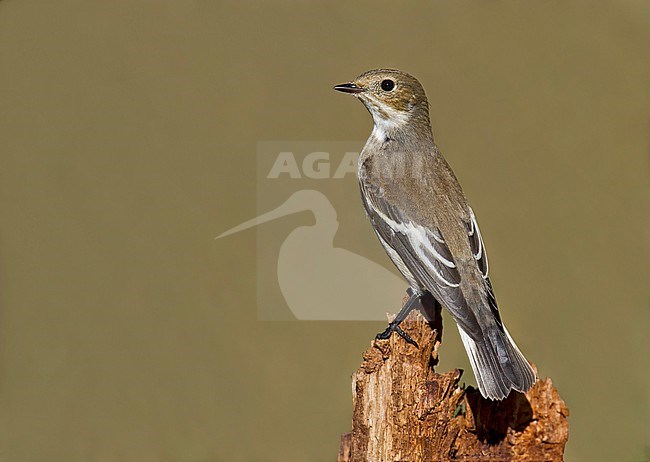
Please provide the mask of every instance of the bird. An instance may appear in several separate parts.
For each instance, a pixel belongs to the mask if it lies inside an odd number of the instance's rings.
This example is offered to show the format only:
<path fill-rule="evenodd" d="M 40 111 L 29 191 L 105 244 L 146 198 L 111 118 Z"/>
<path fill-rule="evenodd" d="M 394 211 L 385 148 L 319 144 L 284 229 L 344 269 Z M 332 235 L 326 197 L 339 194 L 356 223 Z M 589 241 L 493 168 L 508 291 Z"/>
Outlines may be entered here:
<path fill-rule="evenodd" d="M 419 308 L 422 297 L 429 294 L 450 313 L 456 323 L 482 396 L 491 400 L 504 400 L 512 391 L 525 392 L 536 382 L 536 374 L 510 335 L 503 322 L 488 274 L 488 261 L 485 247 L 476 218 L 453 171 L 439 150 L 434 139 L 429 118 L 429 103 L 422 85 L 414 76 L 396 69 L 374 69 L 360 75 L 352 81 L 334 86 L 335 90 L 353 95 L 362 102 L 373 118 L 373 129 L 359 156 L 358 177 L 364 209 L 381 244 L 409 285 L 407 301 L 395 318 L 377 338 L 388 339 L 394 331 L 412 345 L 419 346 L 399 325 L 412 310 Z"/>

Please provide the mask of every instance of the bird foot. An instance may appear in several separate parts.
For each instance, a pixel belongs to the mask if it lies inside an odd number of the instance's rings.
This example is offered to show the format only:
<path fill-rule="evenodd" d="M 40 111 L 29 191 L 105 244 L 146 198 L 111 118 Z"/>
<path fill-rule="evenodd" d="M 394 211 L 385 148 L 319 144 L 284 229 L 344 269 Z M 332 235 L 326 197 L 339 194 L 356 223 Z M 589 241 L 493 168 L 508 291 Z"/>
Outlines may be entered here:
<path fill-rule="evenodd" d="M 416 341 L 398 325 L 399 323 L 391 322 L 385 331 L 381 332 L 376 335 L 376 339 L 386 340 L 389 339 L 393 332 L 397 333 L 399 335 L 408 343 L 414 346 L 419 349 L 419 346 Z"/>

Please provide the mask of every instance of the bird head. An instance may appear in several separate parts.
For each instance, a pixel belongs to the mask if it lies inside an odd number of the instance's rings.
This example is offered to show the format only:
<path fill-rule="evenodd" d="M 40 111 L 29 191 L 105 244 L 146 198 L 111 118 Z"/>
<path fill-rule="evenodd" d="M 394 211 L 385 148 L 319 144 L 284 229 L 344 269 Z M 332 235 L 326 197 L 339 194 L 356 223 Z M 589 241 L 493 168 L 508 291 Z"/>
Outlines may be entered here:
<path fill-rule="evenodd" d="M 371 114 L 376 128 L 380 129 L 387 136 L 396 131 L 404 131 L 409 128 L 430 134 L 430 128 L 428 103 L 424 89 L 416 78 L 402 71 L 393 69 L 378 69 L 365 72 L 349 83 L 334 86 L 335 90 L 354 95 L 362 102 Z"/>

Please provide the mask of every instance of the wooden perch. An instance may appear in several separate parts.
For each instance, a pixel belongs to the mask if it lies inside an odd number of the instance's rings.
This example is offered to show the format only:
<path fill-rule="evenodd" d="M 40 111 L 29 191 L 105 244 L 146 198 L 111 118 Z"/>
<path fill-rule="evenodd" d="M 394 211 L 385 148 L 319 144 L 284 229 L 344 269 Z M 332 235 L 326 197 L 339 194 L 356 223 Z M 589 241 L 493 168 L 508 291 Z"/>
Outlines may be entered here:
<path fill-rule="evenodd" d="M 513 392 L 501 402 L 484 399 L 476 389 L 458 386 L 463 371 L 457 370 L 440 374 L 435 372 L 442 335 L 442 319 L 439 307 L 430 299 L 424 301 L 424 315 L 416 310 L 401 325 L 421 347 L 416 348 L 395 334 L 388 340 L 375 340 L 363 356 L 364 361 L 352 378 L 353 400 L 353 416 L 352 431 L 341 436 L 338 462 L 449 461 L 517 461 L 521 462 L 562 461 L 564 450 L 568 437 L 568 409 L 549 379 L 540 380 L 525 394 Z"/>

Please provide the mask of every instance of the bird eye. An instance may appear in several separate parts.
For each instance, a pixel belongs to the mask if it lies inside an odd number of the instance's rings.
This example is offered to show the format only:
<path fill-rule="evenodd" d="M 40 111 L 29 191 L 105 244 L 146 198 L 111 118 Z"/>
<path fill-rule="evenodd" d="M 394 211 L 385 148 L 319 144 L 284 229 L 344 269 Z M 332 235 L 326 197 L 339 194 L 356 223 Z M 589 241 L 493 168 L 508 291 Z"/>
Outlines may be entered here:
<path fill-rule="evenodd" d="M 381 88 L 385 91 L 391 91 L 395 86 L 395 84 L 393 80 L 388 79 L 381 81 Z"/>

